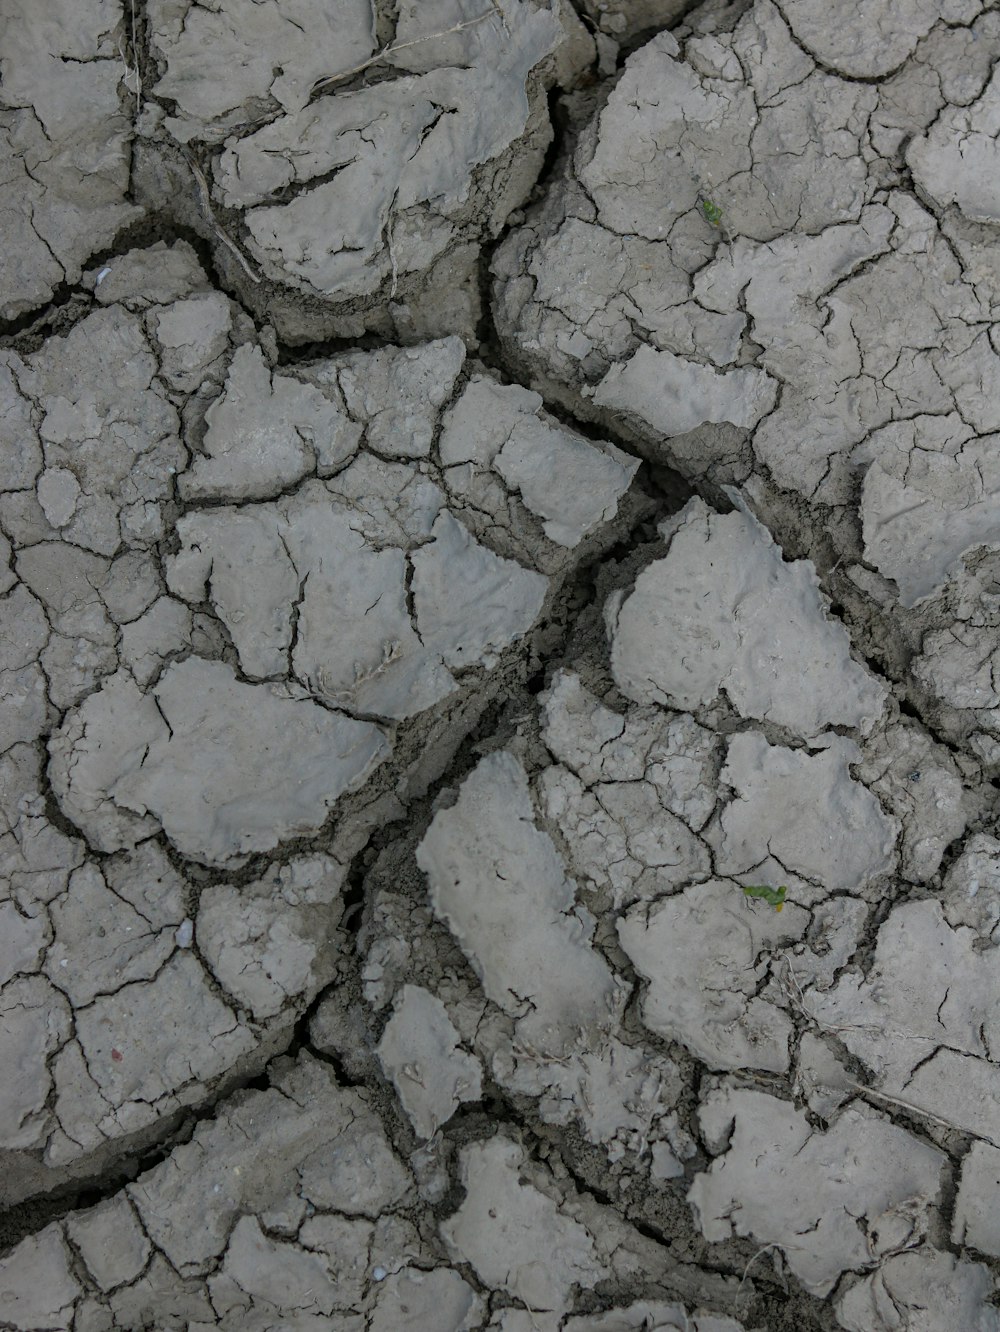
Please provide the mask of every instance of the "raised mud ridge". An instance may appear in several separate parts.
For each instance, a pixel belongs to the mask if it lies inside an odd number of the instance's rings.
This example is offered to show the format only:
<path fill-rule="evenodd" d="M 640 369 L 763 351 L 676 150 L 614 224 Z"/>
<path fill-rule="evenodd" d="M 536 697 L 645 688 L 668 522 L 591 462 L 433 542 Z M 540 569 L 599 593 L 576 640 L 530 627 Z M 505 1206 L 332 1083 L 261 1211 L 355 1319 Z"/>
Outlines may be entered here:
<path fill-rule="evenodd" d="M 12 0 L 0 53 L 0 319 L 0 1329 L 26 1332 L 1000 1332 L 1000 11 L 985 0 L 707 0 L 83 0 L 40 6 Z"/>

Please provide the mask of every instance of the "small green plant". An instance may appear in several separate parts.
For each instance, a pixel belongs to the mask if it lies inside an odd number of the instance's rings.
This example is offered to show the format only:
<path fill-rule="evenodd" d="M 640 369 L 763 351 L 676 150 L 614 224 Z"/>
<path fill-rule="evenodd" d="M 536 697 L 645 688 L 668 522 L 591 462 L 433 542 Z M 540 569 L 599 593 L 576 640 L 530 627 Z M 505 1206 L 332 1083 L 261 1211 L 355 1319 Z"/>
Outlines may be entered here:
<path fill-rule="evenodd" d="M 717 227 L 720 225 L 722 217 L 722 209 L 708 198 L 701 201 L 701 207 L 706 220 L 712 225 Z"/>
<path fill-rule="evenodd" d="M 766 885 L 750 885 L 741 887 L 746 898 L 762 899 L 775 908 L 778 913 L 782 910 L 786 897 L 787 887 L 783 885 L 777 888 Z"/>

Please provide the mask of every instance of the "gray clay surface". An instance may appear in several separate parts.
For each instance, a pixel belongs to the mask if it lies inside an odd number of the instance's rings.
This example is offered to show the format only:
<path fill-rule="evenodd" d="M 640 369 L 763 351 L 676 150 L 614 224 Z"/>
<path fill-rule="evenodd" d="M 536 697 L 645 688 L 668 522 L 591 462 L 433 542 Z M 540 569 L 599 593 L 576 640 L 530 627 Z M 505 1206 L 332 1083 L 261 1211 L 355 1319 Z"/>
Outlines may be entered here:
<path fill-rule="evenodd" d="M 1000 186 L 1000 8 L 982 0 L 280 0 L 8 0 L 0 33 L 0 1330 L 24 1332 L 1000 1332 Z"/>

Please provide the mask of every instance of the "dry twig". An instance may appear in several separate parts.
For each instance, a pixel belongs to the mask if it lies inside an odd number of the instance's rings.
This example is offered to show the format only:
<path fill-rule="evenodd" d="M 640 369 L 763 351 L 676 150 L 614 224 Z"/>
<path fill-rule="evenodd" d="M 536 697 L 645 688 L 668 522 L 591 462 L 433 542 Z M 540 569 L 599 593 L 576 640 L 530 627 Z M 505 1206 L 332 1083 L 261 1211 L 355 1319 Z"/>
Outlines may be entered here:
<path fill-rule="evenodd" d="M 501 26 L 505 35 L 510 37 L 510 30 L 506 15 L 499 0 L 490 0 L 500 20 Z"/>
<path fill-rule="evenodd" d="M 314 83 L 311 91 L 313 95 L 354 76 L 379 63 L 395 53 L 414 46 L 465 30 L 478 24 L 487 19 L 499 16 L 506 30 L 506 18 L 495 0 L 491 0 L 491 9 L 475 17 L 458 23 L 449 28 L 385 47 L 366 60 L 352 67 L 329 76 L 322 77 Z"/>
<path fill-rule="evenodd" d="M 236 258 L 247 275 L 255 284 L 261 282 L 261 275 L 257 273 L 250 262 L 232 239 L 219 224 L 214 213 L 208 183 L 204 173 L 194 158 L 185 151 L 184 156 L 197 184 L 202 209 L 216 236 Z"/>
<path fill-rule="evenodd" d="M 889 1105 L 895 1106 L 934 1123 L 953 1132 L 964 1133 L 981 1141 L 991 1141 L 971 1131 L 959 1128 L 953 1123 L 909 1101 L 854 1082 L 848 1082 L 848 1087 L 857 1094 L 863 1097 L 871 1097 Z"/>
<path fill-rule="evenodd" d="M 391 299 L 395 297 L 397 291 L 398 277 L 398 265 L 393 240 L 393 224 L 394 216 L 393 212 L 398 196 L 398 189 L 390 204 L 386 221 L 387 246 L 389 253 L 391 265 L 391 285 L 389 295 Z"/>
<path fill-rule="evenodd" d="M 759 1249 L 750 1259 L 745 1266 L 737 1292 L 737 1301 L 741 1296 L 744 1286 L 748 1279 L 749 1272 L 754 1263 L 765 1254 L 772 1250 L 780 1250 L 780 1246 L 776 1243 L 772 1242 Z M 780 1275 L 777 1268 L 775 1268 L 776 1274 Z"/>
<path fill-rule="evenodd" d="M 124 34 L 121 28 L 117 39 L 118 50 L 125 71 L 122 80 L 130 91 L 134 91 L 136 102 L 136 116 L 141 109 L 141 100 L 142 84 L 139 66 L 136 20 L 135 0 L 130 0 L 130 43 L 132 64 L 126 54 Z M 134 79 L 134 89 L 132 84 Z"/>

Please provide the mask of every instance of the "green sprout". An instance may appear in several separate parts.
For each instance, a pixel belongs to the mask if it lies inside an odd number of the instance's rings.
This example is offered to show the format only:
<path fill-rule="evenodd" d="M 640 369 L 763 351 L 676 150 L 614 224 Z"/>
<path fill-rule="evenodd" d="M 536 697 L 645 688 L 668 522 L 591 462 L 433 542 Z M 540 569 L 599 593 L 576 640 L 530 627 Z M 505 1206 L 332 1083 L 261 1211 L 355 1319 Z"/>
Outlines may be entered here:
<path fill-rule="evenodd" d="M 753 898 L 762 899 L 775 908 L 777 912 L 781 911 L 785 902 L 787 889 L 785 885 L 775 888 L 768 885 L 750 885 L 741 887 L 746 898 Z"/>
<path fill-rule="evenodd" d="M 702 199 L 701 204 L 702 210 L 707 221 L 714 226 L 718 227 L 720 225 L 722 216 L 722 209 L 709 199 Z"/>

